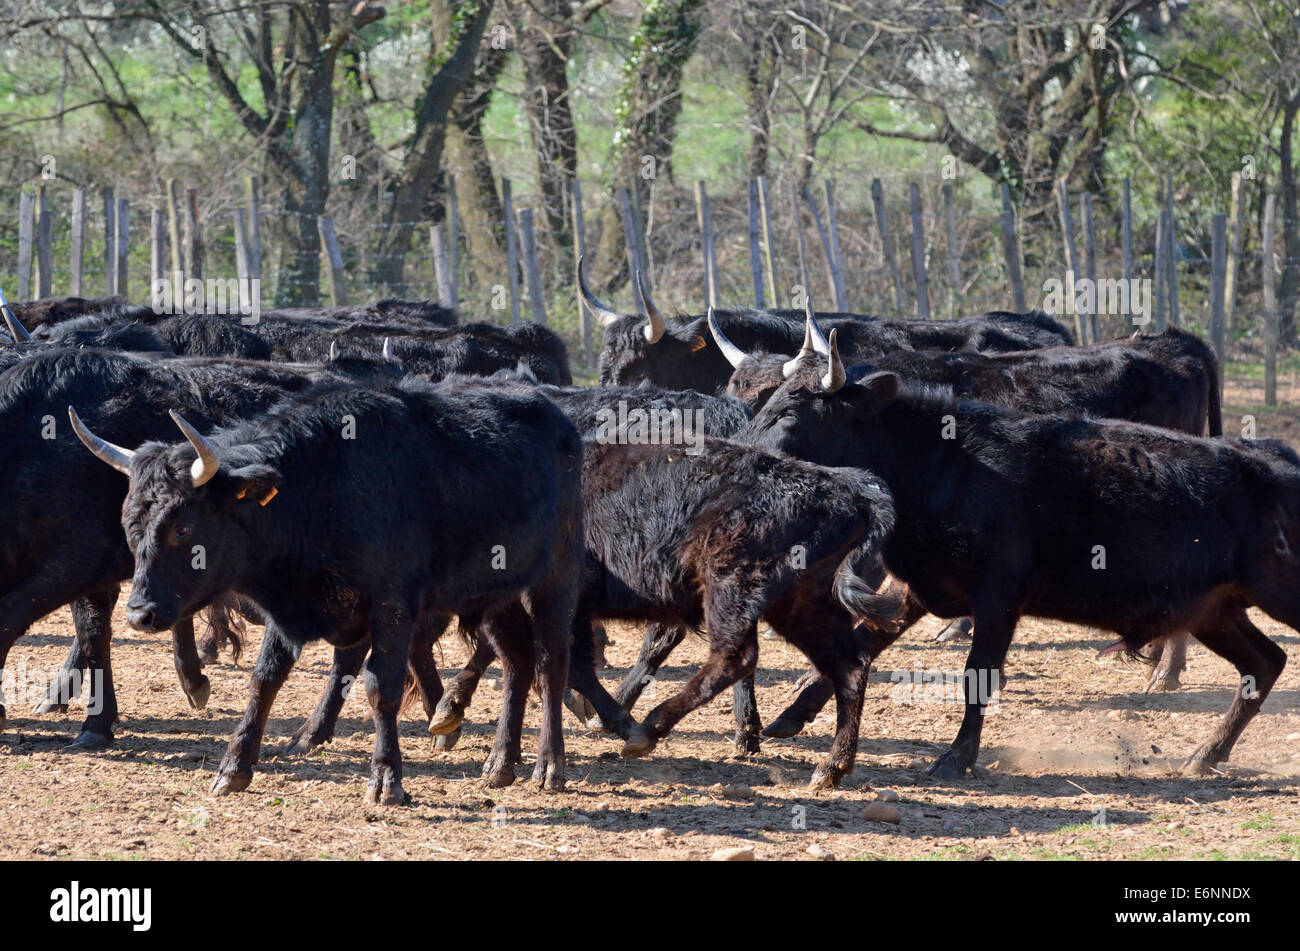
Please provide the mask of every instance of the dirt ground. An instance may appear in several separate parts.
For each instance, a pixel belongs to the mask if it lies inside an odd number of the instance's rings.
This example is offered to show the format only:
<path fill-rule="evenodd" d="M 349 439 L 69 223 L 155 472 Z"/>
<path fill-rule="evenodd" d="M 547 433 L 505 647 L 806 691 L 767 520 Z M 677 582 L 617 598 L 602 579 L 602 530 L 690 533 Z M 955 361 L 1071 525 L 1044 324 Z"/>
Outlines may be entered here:
<path fill-rule="evenodd" d="M 923 769 L 955 735 L 963 710 L 955 695 L 903 703 L 894 672 L 961 670 L 966 646 L 932 641 L 942 622 L 928 617 L 883 656 L 866 700 L 857 769 L 837 791 L 811 793 L 805 785 L 830 743 L 835 718 L 831 706 L 798 738 L 765 741 L 762 753 L 741 758 L 732 751 L 729 692 L 686 719 L 646 760 L 621 760 L 616 739 L 588 732 L 566 713 L 568 791 L 546 794 L 527 783 L 536 741 L 537 707 L 530 706 L 519 782 L 505 790 L 487 790 L 479 777 L 501 699 L 495 668 L 478 692 L 462 739 L 453 751 L 436 751 L 419 721 L 403 721 L 402 739 L 409 807 L 373 807 L 362 801 L 373 737 L 362 690 L 348 698 L 336 740 L 305 758 L 277 756 L 314 703 L 329 667 L 326 647 L 309 645 L 276 702 L 262 758 L 249 791 L 215 800 L 206 789 L 246 700 L 248 670 L 261 634 L 255 629 L 240 667 L 224 659 L 208 671 L 213 689 L 207 711 L 191 712 L 173 674 L 167 640 L 130 633 L 117 615 L 114 657 L 122 716 L 115 747 L 101 754 L 61 753 L 76 732 L 83 711 L 38 716 L 11 700 L 7 730 L 0 734 L 0 858 L 398 858 L 708 858 L 719 848 L 748 847 L 758 859 L 1139 859 L 1300 858 L 1300 636 L 1254 611 L 1254 621 L 1289 652 L 1291 663 L 1220 776 L 1191 779 L 1177 775 L 1176 766 L 1202 742 L 1227 707 L 1237 678 L 1229 665 L 1193 643 L 1181 691 L 1145 695 L 1146 667 L 1123 658 L 1094 656 L 1113 636 L 1040 619 L 1022 622 L 1007 663 L 1008 683 L 986 725 L 978 775 L 958 781 L 934 782 Z M 758 682 L 760 712 L 769 721 L 795 696 L 794 682 L 806 667 L 798 652 L 773 637 L 762 642 Z M 70 616 L 62 610 L 35 625 L 10 654 L 9 670 L 54 668 L 73 637 Z M 1293 409 L 1264 414 L 1253 381 L 1233 381 L 1229 386 L 1227 420 L 1254 412 L 1259 435 L 1292 439 L 1300 430 Z M 637 707 L 639 716 L 677 687 L 705 654 L 702 638 L 688 639 Z M 622 678 L 640 643 L 639 629 L 612 624 L 607 686 Z M 865 819 L 867 805 L 896 795 L 897 824 Z M 448 638 L 440 665 L 449 676 L 464 660 L 462 645 Z"/>

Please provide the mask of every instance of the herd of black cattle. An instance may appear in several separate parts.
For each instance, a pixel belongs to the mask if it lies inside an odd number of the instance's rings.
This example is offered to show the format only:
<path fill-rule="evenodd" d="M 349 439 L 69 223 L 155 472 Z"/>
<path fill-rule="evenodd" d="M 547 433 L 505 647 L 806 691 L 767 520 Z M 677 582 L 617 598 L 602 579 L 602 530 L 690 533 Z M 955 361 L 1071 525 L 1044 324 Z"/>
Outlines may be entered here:
<path fill-rule="evenodd" d="M 1020 616 L 1047 617 L 1117 632 L 1112 650 L 1159 654 L 1151 686 L 1176 689 L 1188 634 L 1236 666 L 1242 678 L 1226 718 L 1184 767 L 1196 773 L 1223 761 L 1285 667 L 1286 654 L 1247 619 L 1250 605 L 1300 630 L 1300 457 L 1279 441 L 1223 439 L 1216 359 L 1201 340 L 1175 329 L 1078 347 L 1067 329 L 1043 313 L 997 313 L 937 322 L 779 310 L 664 318 L 637 278 L 638 314 L 618 314 L 597 300 L 582 278 L 581 296 L 605 327 L 598 387 L 574 387 L 563 342 L 545 327 L 462 324 L 437 304 L 388 301 L 361 308 L 272 310 L 254 322 L 221 315 L 164 315 L 120 301 L 73 298 L 12 305 L 0 347 L 0 488 L 6 511 L 0 543 L 0 669 L 15 641 L 44 615 L 70 604 L 77 641 L 36 712 L 63 712 L 84 682 L 88 714 L 71 749 L 108 746 L 118 711 L 110 660 L 111 616 L 123 580 L 132 580 L 126 620 L 141 632 L 172 631 L 175 668 L 192 707 L 203 708 L 210 686 L 200 667 L 224 645 L 237 653 L 244 619 L 266 626 L 246 709 L 211 785 L 217 795 L 248 787 L 273 701 L 305 642 L 322 639 L 335 649 L 324 695 L 286 751 L 306 752 L 330 740 L 350 682 L 360 675 L 377 731 L 367 798 L 380 804 L 405 802 L 396 722 L 405 703 L 420 700 L 440 748 L 456 742 L 477 680 L 493 661 L 503 668 L 502 712 L 483 774 L 494 787 L 514 781 L 527 694 L 535 684 L 543 710 L 534 780 L 550 790 L 564 785 L 562 709 L 623 739 L 623 756 L 644 756 L 688 713 L 733 686 L 738 748 L 755 752 L 761 735 L 794 736 L 834 696 L 836 738 L 812 785 L 831 786 L 852 769 L 870 664 L 923 613 L 959 620 L 971 635 L 963 725 L 931 772 L 953 778 L 975 765 L 990 678 L 998 678 Z M 814 667 L 798 700 L 764 730 L 753 697 L 761 621 L 802 651 Z M 637 722 L 628 711 L 688 629 L 706 633 L 709 655 L 682 688 Z M 649 622 L 640 658 L 612 696 L 596 676 L 603 618 Z M 445 691 L 432 649 L 453 618 L 475 653 Z M 197 641 L 193 616 L 202 611 L 209 627 Z"/>

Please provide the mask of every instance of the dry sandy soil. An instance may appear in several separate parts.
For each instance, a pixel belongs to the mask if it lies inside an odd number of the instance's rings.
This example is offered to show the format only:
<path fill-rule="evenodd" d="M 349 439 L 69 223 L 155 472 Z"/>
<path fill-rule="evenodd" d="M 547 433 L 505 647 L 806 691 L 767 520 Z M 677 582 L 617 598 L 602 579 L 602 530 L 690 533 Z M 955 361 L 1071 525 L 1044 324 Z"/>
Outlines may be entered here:
<path fill-rule="evenodd" d="M 926 618 L 883 657 L 866 701 L 857 769 L 839 790 L 814 794 L 805 787 L 834 730 L 830 707 L 800 737 L 765 741 L 761 754 L 741 758 L 733 753 L 729 693 L 686 719 L 646 760 L 621 760 L 617 741 L 582 729 L 566 714 L 569 789 L 545 794 L 527 782 L 536 741 L 537 707 L 529 709 L 520 782 L 506 790 L 487 790 L 479 777 L 500 703 L 495 669 L 480 689 L 458 747 L 436 751 L 419 721 L 403 721 L 404 783 L 414 802 L 408 807 L 373 807 L 363 802 L 372 737 L 362 690 L 349 697 L 335 741 L 303 759 L 277 756 L 315 701 L 329 667 L 327 649 L 309 645 L 276 704 L 261 762 L 248 792 L 215 800 L 207 787 L 247 696 L 247 670 L 261 633 L 255 630 L 239 668 L 224 660 L 213 668 L 209 709 L 191 712 L 175 680 L 166 641 L 129 632 L 118 611 L 114 656 L 122 715 L 115 748 L 101 754 L 60 753 L 76 733 L 82 711 L 38 716 L 10 702 L 8 730 L 0 735 L 0 858 L 706 858 L 722 847 L 749 846 L 759 859 L 1130 858 L 1300 858 L 1300 636 L 1254 611 L 1255 622 L 1289 652 L 1291 663 L 1220 776 L 1192 779 L 1177 776 L 1177 764 L 1199 745 L 1228 706 L 1236 678 L 1230 666 L 1194 643 L 1180 692 L 1145 695 L 1146 668 L 1118 657 L 1095 658 L 1111 635 L 1038 619 L 1023 621 L 1007 663 L 1008 682 L 987 725 L 978 775 L 956 782 L 934 782 L 923 768 L 954 736 L 962 714 L 959 701 L 898 702 L 892 671 L 961 671 L 965 645 L 931 641 L 941 622 Z M 763 640 L 758 683 L 760 711 L 768 721 L 794 697 L 803 657 L 778 639 Z M 10 668 L 53 668 L 61 661 L 72 635 L 70 616 L 62 611 L 38 623 L 10 654 Z M 658 700 L 677 687 L 704 655 L 703 640 L 690 637 L 660 674 Z M 615 684 L 636 654 L 640 631 L 614 624 L 606 684 Z M 1293 438 L 1299 431 L 1293 411 L 1258 415 L 1259 434 Z M 866 805 L 893 793 L 902 822 L 889 824 L 863 818 Z M 1248 382 L 1232 382 L 1229 419 L 1263 402 Z M 463 662 L 463 647 L 448 638 L 441 663 L 448 674 Z M 636 710 L 642 715 L 657 699 L 645 695 Z"/>

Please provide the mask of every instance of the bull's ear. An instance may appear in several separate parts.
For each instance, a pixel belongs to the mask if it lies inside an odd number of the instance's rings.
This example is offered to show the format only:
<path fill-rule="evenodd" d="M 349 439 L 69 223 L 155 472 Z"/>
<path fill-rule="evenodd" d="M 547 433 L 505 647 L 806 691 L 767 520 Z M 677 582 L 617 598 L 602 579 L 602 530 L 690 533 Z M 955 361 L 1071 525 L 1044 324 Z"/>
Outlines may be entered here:
<path fill-rule="evenodd" d="M 859 381 L 858 385 L 866 391 L 872 405 L 882 405 L 891 401 L 897 396 L 900 384 L 899 377 L 891 372 L 883 371 L 870 374 Z"/>
<path fill-rule="evenodd" d="M 261 464 L 251 464 L 230 472 L 230 483 L 234 490 L 235 499 L 257 502 L 264 506 L 277 494 L 282 475 L 275 468 Z"/>

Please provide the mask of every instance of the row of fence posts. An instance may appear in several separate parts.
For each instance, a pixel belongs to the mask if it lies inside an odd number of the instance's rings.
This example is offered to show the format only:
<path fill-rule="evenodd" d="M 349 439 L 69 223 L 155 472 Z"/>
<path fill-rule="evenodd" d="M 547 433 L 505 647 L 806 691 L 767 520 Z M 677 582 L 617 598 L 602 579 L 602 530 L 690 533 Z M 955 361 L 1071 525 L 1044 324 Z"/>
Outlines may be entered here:
<path fill-rule="evenodd" d="M 170 178 L 166 183 L 165 208 L 153 208 L 150 223 L 152 281 L 172 273 L 202 279 L 204 268 L 204 241 L 197 190 Z M 1244 212 L 1240 174 L 1233 174 L 1229 214 L 1214 215 L 1211 263 L 1210 338 L 1222 366 L 1228 337 L 1235 329 Z M 546 323 L 546 306 L 532 209 L 515 209 L 510 179 L 501 179 L 511 323 L 522 320 L 521 263 L 532 320 Z M 810 188 L 791 185 L 799 276 L 806 294 L 811 291 L 811 267 L 804 226 L 805 208 L 817 230 L 828 292 L 838 311 L 848 311 L 833 182 L 824 181 L 824 217 Z M 53 269 L 52 240 L 53 216 L 43 187 L 20 193 L 17 300 L 51 296 Z M 1153 330 L 1182 325 L 1177 272 L 1176 220 L 1172 182 L 1167 176 L 1161 186 L 1153 256 Z M 779 304 L 770 191 L 765 177 L 749 181 L 748 239 L 755 306 L 761 309 Z M 429 226 L 430 251 L 441 304 L 455 309 L 459 302 L 459 223 L 455 176 L 447 174 L 444 222 Z M 1057 182 L 1057 206 L 1066 270 L 1075 277 L 1096 281 L 1097 258 L 1092 194 L 1078 196 L 1083 255 L 1078 244 L 1071 196 L 1063 179 Z M 130 201 L 103 187 L 105 292 L 129 298 Z M 260 198 L 255 177 L 245 180 L 245 203 L 231 211 L 238 278 L 261 279 Z M 639 272 L 650 289 L 652 276 L 637 189 L 619 188 L 615 194 L 630 275 Z M 1013 309 L 1022 312 L 1028 309 L 1015 208 L 1008 185 L 1002 184 L 999 229 Z M 919 185 L 909 182 L 910 252 L 917 318 L 931 318 L 921 195 Z M 721 306 L 713 216 L 706 184 L 700 180 L 694 188 L 703 265 L 703 298 L 708 305 Z M 881 247 L 881 265 L 888 273 L 898 314 L 909 310 L 881 179 L 874 178 L 870 190 Z M 946 182 L 941 189 L 948 265 L 949 317 L 963 311 L 963 289 L 953 186 Z M 1266 404 L 1275 405 L 1277 331 L 1275 270 L 1263 266 Z M 69 295 L 82 295 L 87 218 L 85 189 L 75 188 L 72 193 Z M 348 304 L 344 262 L 332 218 L 320 215 L 317 222 L 334 304 Z M 1121 197 L 1122 279 L 1127 283 L 1135 274 L 1130 180 L 1123 179 Z M 581 185 L 576 179 L 570 182 L 575 282 L 577 262 L 586 252 Z M 1262 232 L 1262 261 L 1273 262 L 1276 212 L 1274 195 L 1266 195 Z M 1073 315 L 1079 343 L 1097 342 L 1101 335 L 1096 311 Z M 589 367 L 593 361 L 591 315 L 579 304 L 583 358 Z"/>

